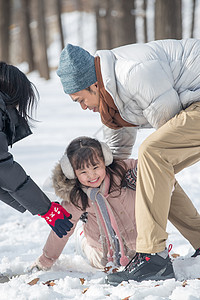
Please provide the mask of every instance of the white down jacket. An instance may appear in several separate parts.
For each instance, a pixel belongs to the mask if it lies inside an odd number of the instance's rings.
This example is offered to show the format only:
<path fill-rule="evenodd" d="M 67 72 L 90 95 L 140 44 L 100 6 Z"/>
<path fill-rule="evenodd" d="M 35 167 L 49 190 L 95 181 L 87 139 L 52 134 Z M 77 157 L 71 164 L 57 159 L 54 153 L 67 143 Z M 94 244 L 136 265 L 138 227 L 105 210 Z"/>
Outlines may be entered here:
<path fill-rule="evenodd" d="M 170 119 L 181 110 L 185 108 L 196 101 L 200 101 L 200 39 L 186 39 L 184 40 L 166 40 L 154 41 L 144 44 L 135 44 L 124 46 L 110 50 L 101 50 L 96 52 L 96 56 L 99 56 L 104 87 L 112 97 L 123 119 L 138 126 L 138 128 L 145 127 L 152 127 L 157 129 Z M 110 130 L 110 138 L 107 132 L 107 140 L 112 138 L 113 130 Z"/>

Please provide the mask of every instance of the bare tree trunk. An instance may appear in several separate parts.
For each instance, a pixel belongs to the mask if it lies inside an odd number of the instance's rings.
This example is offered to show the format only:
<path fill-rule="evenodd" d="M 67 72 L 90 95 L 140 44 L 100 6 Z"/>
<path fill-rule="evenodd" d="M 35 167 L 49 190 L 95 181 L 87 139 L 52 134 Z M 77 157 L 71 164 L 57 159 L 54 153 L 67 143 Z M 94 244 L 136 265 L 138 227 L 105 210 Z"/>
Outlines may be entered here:
<path fill-rule="evenodd" d="M 123 45 L 137 42 L 136 41 L 135 16 L 134 13 L 134 0 L 104 0 L 100 1 L 97 1 L 96 9 L 97 31 L 97 49 L 109 49 Z"/>
<path fill-rule="evenodd" d="M 97 25 L 96 23 L 97 31 L 97 49 L 110 49 L 112 48 L 111 37 L 111 33 L 110 14 L 111 8 L 110 1 L 108 0 L 100 0 L 102 1 L 97 1 L 96 6 L 96 19 Z"/>
<path fill-rule="evenodd" d="M 196 0 L 191 1 L 193 2 L 192 5 L 193 3 L 192 12 L 192 16 L 191 31 L 191 38 L 195 37 L 194 36 L 194 31 L 195 17 L 196 4 Z"/>
<path fill-rule="evenodd" d="M 9 48 L 10 36 L 9 29 L 11 13 L 11 1 L 9 0 L 0 0 L 0 60 L 4 61 L 8 63 L 9 61 Z"/>
<path fill-rule="evenodd" d="M 134 11 L 135 7 L 134 6 L 134 0 L 113 0 L 111 1 L 112 5 L 111 16 L 112 44 L 112 48 L 127 44 L 134 43 L 136 42 L 135 18 Z"/>
<path fill-rule="evenodd" d="M 84 8 L 82 0 L 76 0 L 76 9 L 79 13 L 78 24 L 78 41 L 79 45 L 82 45 L 83 43 L 83 34 L 84 36 L 83 29 L 83 14 Z"/>
<path fill-rule="evenodd" d="M 61 50 L 63 49 L 65 45 L 64 42 L 64 37 L 62 23 L 61 14 L 62 16 L 62 2 L 61 0 L 57 0 L 55 3 L 56 7 L 56 12 L 58 21 L 58 25 L 60 37 L 61 46 Z"/>
<path fill-rule="evenodd" d="M 155 5 L 155 39 L 169 39 L 167 38 L 181 39 L 182 37 L 182 4 L 181 0 L 156 0 Z"/>
<path fill-rule="evenodd" d="M 30 6 L 30 0 L 21 0 L 21 33 L 22 51 L 23 55 L 22 59 L 26 61 L 28 61 L 27 62 L 29 66 L 29 72 L 33 71 L 35 69 L 34 60 L 34 55 L 33 46 L 30 28 L 30 10 L 29 12 Z"/>
<path fill-rule="evenodd" d="M 143 0 L 143 4 L 144 18 L 143 16 L 144 22 L 144 26 L 143 24 L 144 28 L 144 41 L 147 42 L 148 40 L 147 25 L 147 0 Z"/>
<path fill-rule="evenodd" d="M 48 62 L 47 51 L 46 31 L 45 13 L 44 10 L 44 0 L 37 0 L 36 10 L 37 16 L 37 21 L 38 25 L 37 28 L 38 40 L 37 53 L 36 53 L 38 61 L 38 69 L 41 77 L 43 77 L 47 80 L 51 78 L 50 77 Z"/>

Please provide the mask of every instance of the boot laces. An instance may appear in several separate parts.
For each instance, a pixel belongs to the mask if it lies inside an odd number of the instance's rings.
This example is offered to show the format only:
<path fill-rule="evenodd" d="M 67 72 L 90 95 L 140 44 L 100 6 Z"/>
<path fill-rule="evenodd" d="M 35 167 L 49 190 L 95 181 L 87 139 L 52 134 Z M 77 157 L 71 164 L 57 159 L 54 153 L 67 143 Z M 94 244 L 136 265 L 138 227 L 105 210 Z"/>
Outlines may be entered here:
<path fill-rule="evenodd" d="M 135 255 L 129 262 L 125 267 L 124 271 L 130 271 L 137 267 L 138 266 L 143 262 L 146 261 L 147 263 L 150 259 L 151 261 L 151 255 L 156 255 L 156 253 L 150 254 L 140 253 L 136 253 Z M 195 253 L 194 255 L 197 254 L 195 255 L 200 255 L 200 248 L 198 248 Z M 170 252 L 172 248 L 172 244 L 170 244 L 168 250 L 168 255 L 169 253 Z"/>
<path fill-rule="evenodd" d="M 124 270 L 127 271 L 129 271 L 133 269 L 137 266 L 141 264 L 141 263 L 144 259 L 144 254 L 140 253 L 136 253 L 136 254 L 132 259 L 132 261 L 131 259 L 127 265 L 126 265 Z"/>

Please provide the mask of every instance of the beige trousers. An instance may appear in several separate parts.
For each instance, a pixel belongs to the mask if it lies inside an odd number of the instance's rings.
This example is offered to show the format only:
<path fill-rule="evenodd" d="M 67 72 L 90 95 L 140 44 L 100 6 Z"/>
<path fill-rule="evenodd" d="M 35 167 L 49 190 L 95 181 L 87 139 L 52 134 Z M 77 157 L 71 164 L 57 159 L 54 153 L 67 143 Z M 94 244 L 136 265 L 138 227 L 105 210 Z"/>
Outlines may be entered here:
<path fill-rule="evenodd" d="M 200 216 L 187 196 L 181 188 L 175 181 L 175 174 L 200 160 L 200 102 L 196 102 L 186 109 L 182 111 L 152 134 L 143 142 L 139 149 L 138 160 L 138 169 L 136 193 L 136 220 L 138 236 L 137 235 L 136 251 L 143 253 L 153 253 L 163 251 L 166 246 L 167 235 L 166 228 L 168 219 L 174 224 L 181 233 L 192 245 L 195 249 L 200 247 Z M 172 192 L 174 184 L 176 189 Z"/>

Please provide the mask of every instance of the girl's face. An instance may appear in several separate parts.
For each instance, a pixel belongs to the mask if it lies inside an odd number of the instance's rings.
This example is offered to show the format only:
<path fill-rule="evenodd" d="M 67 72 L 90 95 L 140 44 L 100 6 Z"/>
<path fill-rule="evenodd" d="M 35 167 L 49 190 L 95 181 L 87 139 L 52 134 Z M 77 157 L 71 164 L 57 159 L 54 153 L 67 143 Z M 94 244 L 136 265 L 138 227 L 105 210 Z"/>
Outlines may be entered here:
<path fill-rule="evenodd" d="M 90 187 L 99 187 L 104 179 L 106 175 L 106 170 L 105 163 L 101 160 L 102 161 L 98 161 L 95 165 L 90 164 L 88 167 L 86 166 L 82 169 L 75 170 L 75 173 L 80 183 L 85 186 Z"/>

